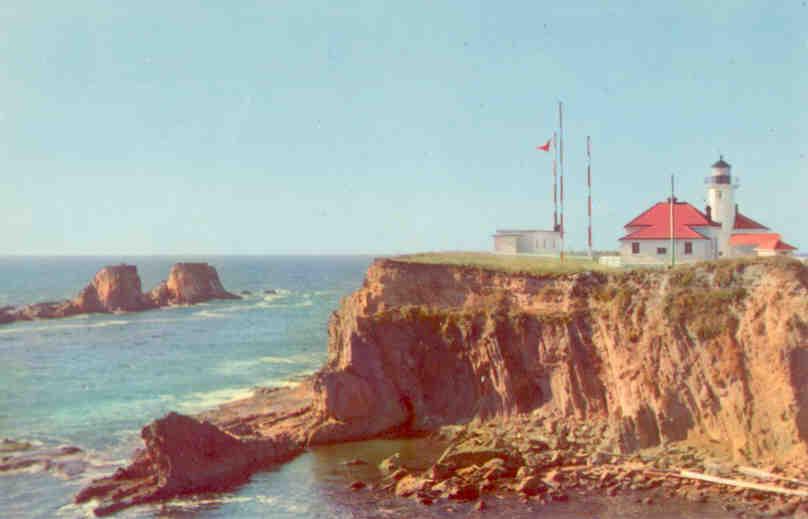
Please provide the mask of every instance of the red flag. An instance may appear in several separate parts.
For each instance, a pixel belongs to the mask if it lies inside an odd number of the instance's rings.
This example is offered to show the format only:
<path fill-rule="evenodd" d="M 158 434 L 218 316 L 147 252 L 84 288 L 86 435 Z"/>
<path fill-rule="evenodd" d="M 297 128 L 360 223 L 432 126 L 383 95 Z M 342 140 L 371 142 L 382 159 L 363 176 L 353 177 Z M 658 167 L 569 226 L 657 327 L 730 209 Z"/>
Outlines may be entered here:
<path fill-rule="evenodd" d="M 547 152 L 550 151 L 550 147 L 552 140 L 553 139 L 548 139 L 546 143 L 543 145 L 535 147 L 537 148 L 535 149 L 543 151 Z"/>

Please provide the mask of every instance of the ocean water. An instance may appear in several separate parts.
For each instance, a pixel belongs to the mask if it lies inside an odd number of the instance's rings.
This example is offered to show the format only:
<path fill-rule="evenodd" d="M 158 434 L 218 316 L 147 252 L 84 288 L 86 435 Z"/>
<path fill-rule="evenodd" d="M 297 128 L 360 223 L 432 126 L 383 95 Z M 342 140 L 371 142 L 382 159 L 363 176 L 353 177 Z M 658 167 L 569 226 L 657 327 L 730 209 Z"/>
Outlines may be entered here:
<path fill-rule="evenodd" d="M 207 261 L 215 266 L 225 287 L 232 292 L 251 291 L 243 300 L 215 302 L 129 314 L 77 316 L 72 318 L 0 325 L 0 438 L 33 441 L 46 446 L 75 445 L 86 451 L 89 468 L 81 474 L 56 476 L 40 466 L 0 476 L 0 518 L 88 517 L 90 510 L 70 504 L 72 497 L 85 483 L 126 463 L 140 443 L 139 430 L 145 424 L 171 410 L 193 413 L 248 394 L 254 386 L 284 386 L 317 369 L 326 360 L 327 320 L 341 298 L 360 286 L 371 257 L 205 257 L 0 257 L 0 306 L 73 297 L 103 265 L 125 262 L 137 264 L 145 290 L 159 283 L 175 261 Z M 385 457 L 399 451 L 410 465 L 426 467 L 430 458 L 439 454 L 440 445 L 425 439 L 359 442 L 318 448 L 280 467 L 253 475 L 249 482 L 227 493 L 184 498 L 122 511 L 116 517 L 156 518 L 423 517 L 455 517 L 473 514 L 472 504 L 446 503 L 427 508 L 406 499 L 380 498 L 378 493 L 348 491 L 349 482 L 358 479 L 371 482 L 380 477 L 374 466 Z M 626 501 L 590 498 L 538 508 L 511 500 L 489 500 L 489 517 L 652 517 L 656 518 L 727 517 L 719 508 L 682 504 L 651 508 Z M 344 461 L 358 457 L 370 463 L 359 467 L 345 466 Z M 263 294 L 271 288 L 278 294 Z"/>
<path fill-rule="evenodd" d="M 0 517 L 47 517 L 56 514 L 86 479 L 110 471 L 110 464 L 127 459 L 138 444 L 140 427 L 171 410 L 192 413 L 250 393 L 252 386 L 284 386 L 317 369 L 326 359 L 327 319 L 342 297 L 358 287 L 372 258 L 366 257 L 48 257 L 0 257 L 0 306 L 70 298 L 86 285 L 100 266 L 124 262 L 136 264 L 146 290 L 166 277 L 173 262 L 184 260 L 206 261 L 215 266 L 225 287 L 232 292 L 251 291 L 240 301 L 215 301 L 193 306 L 169 308 L 138 313 L 78 316 L 64 319 L 14 323 L 0 326 L 0 437 L 38 441 L 46 445 L 73 444 L 91 453 L 91 459 L 100 466 L 74 479 L 60 479 L 44 472 L 0 476 Z M 271 288 L 278 294 L 263 294 Z"/>

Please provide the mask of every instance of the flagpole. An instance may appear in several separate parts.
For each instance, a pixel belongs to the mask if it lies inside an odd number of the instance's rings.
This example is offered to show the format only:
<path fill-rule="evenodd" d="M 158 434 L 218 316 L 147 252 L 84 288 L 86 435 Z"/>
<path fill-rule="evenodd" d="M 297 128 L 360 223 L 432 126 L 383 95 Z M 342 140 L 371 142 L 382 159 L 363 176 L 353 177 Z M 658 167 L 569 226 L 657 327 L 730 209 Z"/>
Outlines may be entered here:
<path fill-rule="evenodd" d="M 587 136 L 586 142 L 587 164 L 587 178 L 588 200 L 588 252 L 590 260 L 593 259 L 592 234 L 592 202 L 591 179 L 591 141 L 590 136 Z"/>
<path fill-rule="evenodd" d="M 671 267 L 675 266 L 675 230 L 674 217 L 675 213 L 674 208 L 675 203 L 674 190 L 674 176 L 672 173 L 671 177 L 671 181 L 670 210 L 670 238 L 671 256 L 670 254 L 671 262 Z"/>
<path fill-rule="evenodd" d="M 559 162 L 560 184 L 560 238 L 561 242 L 560 259 L 563 264 L 565 257 L 565 243 L 564 212 L 564 161 L 563 146 L 564 142 L 563 123 L 563 105 L 560 100 L 558 103 L 559 129 Z"/>

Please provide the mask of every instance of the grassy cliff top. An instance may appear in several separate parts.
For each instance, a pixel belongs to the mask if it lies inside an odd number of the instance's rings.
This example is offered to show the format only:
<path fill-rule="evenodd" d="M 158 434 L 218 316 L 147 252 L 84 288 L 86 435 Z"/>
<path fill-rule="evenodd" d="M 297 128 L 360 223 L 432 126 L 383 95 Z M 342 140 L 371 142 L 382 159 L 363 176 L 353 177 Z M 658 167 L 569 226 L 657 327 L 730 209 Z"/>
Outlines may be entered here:
<path fill-rule="evenodd" d="M 563 264 L 558 258 L 520 255 L 505 255 L 481 252 L 429 252 L 416 254 L 397 256 L 388 259 L 399 262 L 442 265 L 477 268 L 488 270 L 535 275 L 565 274 L 589 271 L 596 271 L 617 274 L 626 273 L 635 270 L 667 270 L 667 267 L 649 267 L 615 268 L 607 267 L 582 256 L 567 257 Z M 725 259 L 677 265 L 672 272 L 680 277 L 685 273 L 697 271 L 728 271 L 741 270 L 751 265 L 789 266 L 805 273 L 806 266 L 799 260 L 788 257 L 775 257 L 767 258 L 745 257 L 743 258 Z"/>
<path fill-rule="evenodd" d="M 590 271 L 614 271 L 591 260 L 578 257 L 571 258 L 567 256 L 563 264 L 558 258 L 516 255 L 503 255 L 479 252 L 431 252 L 393 257 L 392 260 L 410 263 L 435 264 L 480 268 L 490 270 L 538 275 L 549 274 L 560 274 Z"/>

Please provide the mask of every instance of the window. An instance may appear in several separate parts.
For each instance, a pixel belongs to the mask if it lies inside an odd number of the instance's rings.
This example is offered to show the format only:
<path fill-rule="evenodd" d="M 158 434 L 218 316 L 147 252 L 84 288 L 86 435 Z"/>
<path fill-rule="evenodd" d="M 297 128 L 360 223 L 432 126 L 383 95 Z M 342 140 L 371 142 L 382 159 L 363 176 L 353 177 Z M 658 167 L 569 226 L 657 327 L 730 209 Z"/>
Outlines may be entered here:
<path fill-rule="evenodd" d="M 685 242 L 684 247 L 684 254 L 689 255 L 691 255 L 693 251 L 692 242 Z"/>
<path fill-rule="evenodd" d="M 662 255 L 667 253 L 667 248 L 665 247 L 658 247 L 657 249 L 657 253 L 658 255 Z"/>
<path fill-rule="evenodd" d="M 633 242 L 632 245 L 632 254 L 639 254 L 640 252 L 640 243 L 636 242 Z"/>

